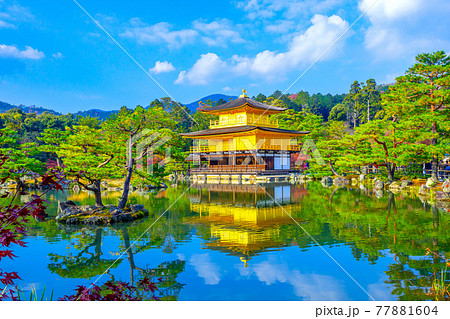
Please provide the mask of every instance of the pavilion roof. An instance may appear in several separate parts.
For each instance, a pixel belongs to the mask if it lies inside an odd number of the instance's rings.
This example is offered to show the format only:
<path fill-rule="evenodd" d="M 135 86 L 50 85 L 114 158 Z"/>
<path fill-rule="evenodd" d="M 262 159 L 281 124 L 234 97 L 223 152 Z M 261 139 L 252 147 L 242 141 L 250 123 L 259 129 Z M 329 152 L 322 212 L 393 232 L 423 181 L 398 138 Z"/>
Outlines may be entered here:
<path fill-rule="evenodd" d="M 281 133 L 291 134 L 298 135 L 304 135 L 310 133 L 309 131 L 296 131 L 283 129 L 266 127 L 249 125 L 243 126 L 235 126 L 222 128 L 212 129 L 208 129 L 194 132 L 186 133 L 181 134 L 182 136 L 187 137 L 205 136 L 212 135 L 216 135 L 245 132 L 255 130 L 255 129 L 268 132 Z"/>
<path fill-rule="evenodd" d="M 239 108 L 246 105 L 257 109 L 276 112 L 281 112 L 286 110 L 286 108 L 277 107 L 259 102 L 251 99 L 246 96 L 242 97 L 242 96 L 237 99 L 231 101 L 220 105 L 207 108 L 200 109 L 202 112 L 211 113 Z"/>

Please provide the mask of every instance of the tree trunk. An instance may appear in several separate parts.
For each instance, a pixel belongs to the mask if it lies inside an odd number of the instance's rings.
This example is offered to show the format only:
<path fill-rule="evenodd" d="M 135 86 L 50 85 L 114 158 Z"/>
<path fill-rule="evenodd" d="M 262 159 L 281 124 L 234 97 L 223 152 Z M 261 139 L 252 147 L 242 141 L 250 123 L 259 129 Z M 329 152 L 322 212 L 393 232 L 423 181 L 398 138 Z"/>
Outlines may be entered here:
<path fill-rule="evenodd" d="M 125 251 L 127 252 L 129 264 L 130 266 L 130 281 L 131 285 L 134 285 L 134 271 L 136 268 L 134 257 L 130 243 L 129 234 L 128 235 L 128 230 L 129 229 L 125 228 L 121 230 L 123 236 L 124 242 Z"/>
<path fill-rule="evenodd" d="M 339 175 L 335 170 L 331 161 L 330 159 L 329 164 L 330 168 L 332 172 L 335 176 L 339 176 Z"/>
<path fill-rule="evenodd" d="M 432 159 L 432 168 L 431 177 L 436 180 L 438 180 L 438 158 L 434 156 Z M 437 124 L 438 123 L 434 122 L 432 124 L 432 133 L 435 134 L 436 134 L 437 130 Z M 437 144 L 437 140 L 436 138 L 432 138 L 431 143 L 432 145 L 436 145 Z"/>
<path fill-rule="evenodd" d="M 387 211 L 390 212 L 392 211 L 390 210 L 396 211 L 395 198 L 395 197 L 394 193 L 390 192 L 389 193 L 389 198 L 387 207 Z"/>
<path fill-rule="evenodd" d="M 101 191 L 101 181 L 102 180 L 98 179 L 94 181 L 94 185 L 93 190 L 95 198 L 95 205 L 99 207 L 103 207 L 104 206 L 102 202 Z"/>
<path fill-rule="evenodd" d="M 394 182 L 395 166 L 395 164 L 387 163 L 386 165 L 388 177 L 388 179 L 390 183 Z"/>
<path fill-rule="evenodd" d="M 432 160 L 432 168 L 431 177 L 436 180 L 438 180 L 438 159 L 437 157 L 433 157 Z"/>
<path fill-rule="evenodd" d="M 367 121 L 369 124 L 370 120 L 370 99 L 368 99 L 367 112 Z"/>
<path fill-rule="evenodd" d="M 126 205 L 128 198 L 130 183 L 133 171 L 134 162 L 132 150 L 132 137 L 130 134 L 128 152 L 127 174 L 124 185 L 123 193 L 118 206 L 120 209 L 124 209 Z"/>
<path fill-rule="evenodd" d="M 101 246 L 102 248 L 102 236 L 103 228 L 98 228 L 96 231 L 94 243 L 95 249 L 95 256 L 97 260 L 100 260 L 102 253 Z"/>

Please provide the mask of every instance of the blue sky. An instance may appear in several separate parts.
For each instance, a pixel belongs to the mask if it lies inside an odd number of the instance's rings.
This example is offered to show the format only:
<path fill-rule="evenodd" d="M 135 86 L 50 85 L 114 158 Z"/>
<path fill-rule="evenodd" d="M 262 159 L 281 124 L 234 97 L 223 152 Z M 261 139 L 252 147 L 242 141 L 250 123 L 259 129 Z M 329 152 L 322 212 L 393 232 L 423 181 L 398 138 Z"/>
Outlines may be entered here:
<path fill-rule="evenodd" d="M 270 94 L 275 90 L 285 91 L 365 10 L 370 9 L 288 92 L 293 93 L 303 90 L 325 93 L 345 93 L 354 80 L 364 81 L 374 77 L 378 83 L 391 83 L 409 67 L 418 53 L 440 50 L 450 52 L 450 2 L 445 0 L 321 0 L 288 1 L 284 0 L 191 1 L 164 1 L 142 0 L 120 1 L 77 0 L 99 23 L 177 101 L 188 103 L 211 93 L 239 95 L 242 88 L 246 88 L 249 95 Z M 71 0 L 0 0 L 0 100 L 15 104 L 34 105 L 51 108 L 64 113 L 95 108 L 110 110 L 124 106 L 148 105 L 153 99 L 168 95 L 141 69 Z"/>

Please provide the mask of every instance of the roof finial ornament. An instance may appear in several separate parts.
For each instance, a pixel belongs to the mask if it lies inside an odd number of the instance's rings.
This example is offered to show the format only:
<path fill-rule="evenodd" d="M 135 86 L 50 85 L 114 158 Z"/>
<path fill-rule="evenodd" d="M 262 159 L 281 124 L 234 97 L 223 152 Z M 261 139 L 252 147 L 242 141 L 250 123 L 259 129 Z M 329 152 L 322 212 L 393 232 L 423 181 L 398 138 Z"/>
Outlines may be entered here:
<path fill-rule="evenodd" d="M 248 97 L 246 94 L 247 90 L 246 89 L 242 89 L 243 94 L 238 97 L 241 98 Z"/>

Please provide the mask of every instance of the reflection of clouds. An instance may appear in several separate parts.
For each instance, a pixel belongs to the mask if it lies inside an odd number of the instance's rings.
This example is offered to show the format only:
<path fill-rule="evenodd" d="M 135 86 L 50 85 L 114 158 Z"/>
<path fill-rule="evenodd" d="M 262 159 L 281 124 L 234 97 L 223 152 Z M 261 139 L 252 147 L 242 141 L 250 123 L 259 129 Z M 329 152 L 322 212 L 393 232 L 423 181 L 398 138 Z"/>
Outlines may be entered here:
<path fill-rule="evenodd" d="M 348 298 L 344 290 L 344 286 L 337 280 L 331 276 L 319 274 L 303 274 L 296 270 L 290 270 L 286 265 L 277 263 L 265 261 L 257 264 L 254 264 L 252 268 L 258 279 L 268 285 L 274 284 L 278 282 L 290 284 L 294 289 L 295 294 L 305 300 L 344 300 Z"/>
<path fill-rule="evenodd" d="M 33 289 L 37 291 L 41 289 L 42 284 L 40 283 L 30 283 L 21 288 L 24 291 L 32 291 Z"/>
<path fill-rule="evenodd" d="M 302 297 L 306 300 L 343 300 L 348 299 L 344 291 L 343 285 L 334 278 L 330 276 L 317 274 L 302 274 L 296 270 L 291 272 L 290 276 L 289 281 L 294 287 L 296 295 Z"/>
<path fill-rule="evenodd" d="M 176 258 L 182 261 L 186 261 L 186 258 L 184 254 L 178 253 L 180 254 L 175 255 L 178 257 Z"/>
<path fill-rule="evenodd" d="M 260 281 L 265 282 L 266 285 L 270 285 L 278 281 L 283 283 L 286 282 L 285 272 L 286 274 L 287 270 L 284 265 L 277 265 L 271 264 L 266 261 L 255 265 L 255 270 L 254 271 L 256 275 Z"/>
<path fill-rule="evenodd" d="M 380 301 L 391 301 L 391 300 L 395 301 L 397 300 L 396 296 L 392 295 L 391 290 L 387 288 L 387 284 L 384 282 L 389 279 L 388 278 L 386 274 L 382 274 L 379 279 L 378 282 L 368 285 L 367 291 L 373 296 L 375 300 Z"/>
<path fill-rule="evenodd" d="M 198 276 L 205 279 L 205 284 L 210 285 L 215 285 L 219 283 L 221 279 L 220 278 L 220 271 L 219 267 L 215 264 L 211 262 L 210 255 L 208 254 L 197 254 L 192 256 L 190 259 L 190 264 L 193 265 L 198 274 Z"/>

